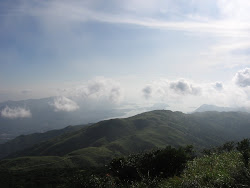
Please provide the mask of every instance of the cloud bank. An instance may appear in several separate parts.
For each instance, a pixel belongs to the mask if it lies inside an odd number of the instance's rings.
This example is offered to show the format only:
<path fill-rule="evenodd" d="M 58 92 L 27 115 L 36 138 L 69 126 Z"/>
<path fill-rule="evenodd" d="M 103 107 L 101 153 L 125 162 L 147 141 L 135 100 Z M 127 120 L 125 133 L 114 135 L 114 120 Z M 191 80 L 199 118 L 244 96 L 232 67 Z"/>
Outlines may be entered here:
<path fill-rule="evenodd" d="M 217 83 L 212 84 L 215 89 L 221 91 L 223 88 L 223 83 L 219 82 L 215 82 Z"/>
<path fill-rule="evenodd" d="M 57 97 L 55 98 L 53 103 L 49 104 L 53 106 L 55 111 L 64 111 L 69 112 L 74 111 L 80 108 L 79 107 L 79 106 L 72 100 L 63 96 L 59 97 Z"/>
<path fill-rule="evenodd" d="M 148 28 L 185 31 L 192 32 L 208 33 L 225 36 L 230 36 L 247 37 L 250 26 L 248 23 L 250 7 L 248 1 L 244 0 L 240 1 L 208 0 L 202 2 L 195 0 L 182 2 L 171 0 L 151 0 L 145 1 L 131 0 L 124 2 L 105 1 L 105 4 L 101 1 L 74 1 L 76 0 L 68 1 L 61 0 L 49 1 L 40 1 L 36 3 L 32 3 L 28 0 L 24 3 L 20 3 L 18 11 L 15 13 L 31 16 L 39 20 L 42 26 L 46 28 L 58 26 L 62 22 L 68 25 L 79 24 L 85 23 L 89 21 L 94 21 L 115 24 L 127 24 L 136 25 Z M 105 7 L 103 9 L 99 7 Z"/>
<path fill-rule="evenodd" d="M 193 95 L 198 95 L 202 92 L 202 88 L 197 84 L 193 83 L 182 78 L 183 79 L 175 80 L 170 80 L 164 79 L 157 81 L 156 81 L 151 84 L 147 86 L 142 89 L 143 96 L 147 99 L 148 99 L 155 96 L 162 96 L 167 97 L 174 96 Z"/>
<path fill-rule="evenodd" d="M 98 102 L 99 101 L 105 101 L 112 104 L 117 104 L 121 102 L 123 98 L 123 90 L 119 83 L 111 79 L 106 78 L 102 77 L 99 77 L 89 81 L 78 84 L 77 85 L 70 88 L 67 88 L 63 90 L 60 94 L 64 96 L 67 96 L 73 98 L 77 100 L 93 100 Z"/>
<path fill-rule="evenodd" d="M 171 80 L 165 79 L 156 80 L 151 83 L 146 85 L 141 91 L 144 98 L 150 102 L 164 102 L 170 105 L 173 110 L 189 111 L 188 107 L 194 106 L 198 107 L 203 104 L 210 104 L 219 106 L 232 107 L 243 107 L 250 108 L 250 86 L 250 68 L 244 68 L 246 69 L 239 70 L 234 76 L 231 81 L 223 83 L 219 81 L 212 83 L 200 83 L 184 79 Z"/>
<path fill-rule="evenodd" d="M 150 98 L 152 93 L 152 89 L 151 86 L 145 86 L 147 87 L 143 88 L 142 93 L 143 91 L 144 96 L 146 99 Z"/>
<path fill-rule="evenodd" d="M 57 88 L 57 92 L 56 96 L 59 96 L 54 99 L 54 101 L 49 105 L 53 106 L 55 111 L 62 111 L 69 112 L 74 111 L 80 109 L 84 111 L 91 110 L 109 110 L 114 108 L 118 106 L 123 100 L 123 89 L 120 85 L 120 83 L 112 79 L 101 77 L 99 77 L 94 79 L 86 81 L 82 81 L 78 83 L 72 83 L 66 87 Z"/>
<path fill-rule="evenodd" d="M 200 93 L 200 88 L 196 86 L 193 86 L 193 84 L 186 81 L 187 80 L 182 79 L 181 80 L 175 81 L 170 82 L 170 89 L 175 90 L 173 91 L 179 94 L 185 95 L 187 94 L 196 95 Z"/>
<path fill-rule="evenodd" d="M 246 68 L 237 72 L 233 79 L 236 85 L 238 85 L 240 87 L 245 87 L 250 86 L 250 68 Z"/>
<path fill-rule="evenodd" d="M 9 108 L 11 107 L 7 106 L 1 111 L 1 116 L 5 118 L 13 119 L 20 118 L 30 118 L 32 115 L 29 109 L 27 109 L 19 107 Z"/>

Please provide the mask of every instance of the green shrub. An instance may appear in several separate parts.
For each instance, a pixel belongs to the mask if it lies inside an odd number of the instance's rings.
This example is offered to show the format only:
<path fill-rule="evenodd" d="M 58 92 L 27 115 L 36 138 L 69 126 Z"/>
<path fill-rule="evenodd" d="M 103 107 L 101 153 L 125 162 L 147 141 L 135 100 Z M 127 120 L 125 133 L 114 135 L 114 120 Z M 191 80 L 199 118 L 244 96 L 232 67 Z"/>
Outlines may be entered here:
<path fill-rule="evenodd" d="M 160 149 L 149 152 L 133 155 L 127 157 L 117 158 L 112 160 L 110 164 L 110 169 L 113 176 L 118 177 L 121 182 L 127 182 L 142 181 L 149 180 L 149 182 L 153 182 L 159 178 L 165 178 L 180 174 L 185 167 L 187 161 L 191 159 L 193 152 L 192 146 L 188 146 L 184 148 L 182 147 L 177 149 L 170 146 L 168 146 L 164 149 Z"/>
<path fill-rule="evenodd" d="M 236 186 L 237 182 L 236 177 L 241 176 L 244 169 L 244 164 L 241 157 L 242 157 L 240 153 L 235 151 L 230 152 L 226 152 L 219 154 L 211 154 L 210 156 L 206 156 L 199 158 L 193 160 L 188 162 L 187 167 L 180 178 L 176 178 L 176 177 L 166 180 L 161 183 L 161 187 L 167 188 L 174 187 L 192 188 L 197 187 L 197 188 L 204 187 L 232 187 Z"/>
<path fill-rule="evenodd" d="M 243 140 L 237 143 L 237 145 L 236 149 L 242 154 L 243 160 L 244 163 L 246 168 L 248 168 L 248 166 L 250 155 L 250 139 L 243 139 Z"/>

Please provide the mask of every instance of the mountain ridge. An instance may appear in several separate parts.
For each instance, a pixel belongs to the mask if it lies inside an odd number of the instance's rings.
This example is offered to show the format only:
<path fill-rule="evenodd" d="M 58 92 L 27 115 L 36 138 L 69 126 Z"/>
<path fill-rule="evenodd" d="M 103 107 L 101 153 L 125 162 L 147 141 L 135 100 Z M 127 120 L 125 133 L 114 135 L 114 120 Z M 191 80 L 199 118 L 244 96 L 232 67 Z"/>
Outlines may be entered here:
<path fill-rule="evenodd" d="M 239 112 L 237 111 L 242 112 L 248 112 L 250 111 L 246 108 L 242 107 L 225 107 L 213 105 L 205 104 L 202 105 L 195 110 L 194 112 L 203 112 L 210 111 L 225 112 L 234 112 L 232 111 Z"/>
<path fill-rule="evenodd" d="M 34 133 L 27 135 L 21 135 L 5 143 L 1 144 L 0 145 L 0 159 L 5 157 L 12 153 L 28 148 L 42 142 L 63 134 L 75 131 L 80 129 L 85 126 L 89 126 L 87 125 L 79 125 L 71 126 L 71 125 L 61 129 L 55 130 L 51 130 L 44 133 Z"/>
<path fill-rule="evenodd" d="M 156 110 L 136 115 L 128 118 L 118 119 L 113 119 L 101 121 L 90 126 L 84 127 L 79 130 L 60 135 L 21 151 L 8 155 L 9 160 L 16 157 L 35 156 L 39 157 L 48 156 L 59 156 L 63 158 L 72 157 L 77 163 L 85 166 L 92 165 L 103 165 L 108 161 L 117 156 L 126 155 L 140 151 L 143 151 L 155 148 L 162 148 L 168 145 L 177 147 L 192 144 L 198 149 L 218 145 L 230 140 L 238 140 L 245 137 L 250 137 L 250 117 L 248 113 L 244 112 L 199 112 L 191 114 L 185 114 L 181 112 L 174 112 L 167 110 Z"/>
<path fill-rule="evenodd" d="M 29 134 L 39 132 L 43 132 L 55 129 L 60 129 L 65 127 L 69 125 L 76 125 L 83 124 L 94 123 L 106 118 L 113 116 L 119 116 L 124 115 L 126 110 L 117 110 L 112 107 L 108 109 L 100 108 L 97 105 L 97 109 L 91 109 L 90 105 L 85 105 L 84 103 L 79 104 L 79 108 L 72 111 L 58 110 L 52 105 L 57 97 L 48 97 L 46 98 L 35 99 L 31 99 L 16 101 L 8 101 L 0 103 L 0 143 L 3 143 L 16 137 L 23 134 Z M 8 113 L 12 113 L 19 108 L 24 109 L 28 111 L 29 115 L 28 117 L 11 117 L 5 116 L 1 113 L 8 107 Z M 88 106 L 88 108 L 84 107 Z"/>

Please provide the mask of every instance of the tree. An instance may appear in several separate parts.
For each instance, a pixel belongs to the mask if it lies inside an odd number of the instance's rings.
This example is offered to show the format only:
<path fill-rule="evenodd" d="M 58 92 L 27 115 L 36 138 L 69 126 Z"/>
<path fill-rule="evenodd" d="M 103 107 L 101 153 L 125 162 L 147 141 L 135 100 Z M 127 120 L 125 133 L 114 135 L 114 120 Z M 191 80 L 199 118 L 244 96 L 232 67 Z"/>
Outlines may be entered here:
<path fill-rule="evenodd" d="M 237 145 L 236 149 L 241 153 L 243 157 L 243 161 L 245 165 L 245 167 L 249 168 L 248 167 L 249 160 L 250 154 L 250 140 L 248 139 L 243 139 L 243 140 L 237 143 Z"/>

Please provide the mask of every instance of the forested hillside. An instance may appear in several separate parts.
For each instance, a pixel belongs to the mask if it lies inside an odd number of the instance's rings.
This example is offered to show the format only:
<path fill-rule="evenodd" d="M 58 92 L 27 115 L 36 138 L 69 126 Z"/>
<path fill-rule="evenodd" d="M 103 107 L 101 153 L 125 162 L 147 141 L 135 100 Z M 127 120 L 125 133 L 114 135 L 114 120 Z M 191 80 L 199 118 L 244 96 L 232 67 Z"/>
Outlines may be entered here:
<path fill-rule="evenodd" d="M 70 132 L 57 136 L 38 144 L 15 153 L 11 153 L 7 158 L 12 158 L 30 156 L 34 156 L 33 158 L 19 158 L 18 161 L 27 160 L 32 162 L 35 156 L 41 158 L 44 156 L 60 156 L 57 160 L 68 159 L 73 160 L 74 165 L 87 166 L 101 166 L 105 164 L 113 158 L 119 156 L 127 155 L 135 152 L 144 151 L 156 148 L 162 148 L 168 145 L 176 147 L 188 144 L 192 145 L 199 150 L 205 148 L 221 144 L 229 140 L 237 140 L 250 136 L 250 118 L 248 113 L 238 112 L 208 112 L 189 114 L 164 110 L 158 110 L 140 114 L 129 118 L 107 120 Z"/>

